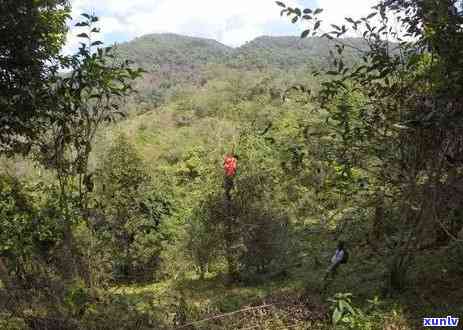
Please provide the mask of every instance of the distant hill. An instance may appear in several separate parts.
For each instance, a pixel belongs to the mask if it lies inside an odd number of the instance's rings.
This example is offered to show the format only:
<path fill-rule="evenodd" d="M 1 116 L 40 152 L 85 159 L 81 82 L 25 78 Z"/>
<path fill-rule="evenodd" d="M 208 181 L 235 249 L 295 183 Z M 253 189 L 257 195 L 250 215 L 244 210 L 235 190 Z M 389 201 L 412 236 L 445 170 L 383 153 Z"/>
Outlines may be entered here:
<path fill-rule="evenodd" d="M 201 85 L 204 81 L 203 66 L 210 64 L 227 64 L 235 49 L 224 45 L 214 40 L 179 35 L 171 33 L 163 34 L 152 34 L 143 36 L 128 42 L 117 45 L 117 51 L 121 57 L 133 61 L 136 67 L 140 67 L 147 71 L 137 86 L 141 98 L 138 102 L 148 102 L 152 104 L 162 104 L 175 88 L 185 84 L 192 85 Z"/>
<path fill-rule="evenodd" d="M 303 39 L 293 36 L 286 37 L 262 36 L 255 39 L 238 48 L 229 47 L 215 40 L 185 36 L 169 33 L 164 34 L 152 34 L 143 36 L 122 44 L 118 46 L 119 53 L 125 58 L 132 60 L 139 66 L 150 72 L 155 71 L 175 70 L 181 68 L 188 71 L 206 64 L 217 64 L 255 66 L 260 67 L 264 66 L 286 68 L 310 64 L 317 65 L 325 65 L 329 58 L 329 50 L 333 48 L 333 42 L 323 38 L 313 38 Z M 344 42 L 359 48 L 365 47 L 361 39 L 345 38 Z M 346 48 L 347 57 L 355 53 L 350 48 Z"/>
<path fill-rule="evenodd" d="M 118 49 L 121 55 L 133 61 L 146 70 L 151 71 L 162 70 L 166 68 L 184 67 L 189 68 L 200 65 L 212 63 L 223 63 L 234 52 L 233 48 L 224 45 L 215 40 L 185 36 L 169 33 L 163 34 L 153 34 L 147 35 L 137 38 L 132 41 L 119 45 Z"/>
<path fill-rule="evenodd" d="M 141 67 L 148 72 L 139 83 L 138 88 L 145 101 L 161 104 L 174 89 L 185 84 L 196 86 L 204 85 L 206 78 L 205 65 L 217 64 L 245 70 L 269 69 L 298 70 L 308 67 L 318 68 L 329 66 L 331 62 L 329 52 L 333 47 L 333 42 L 323 38 L 315 38 L 301 39 L 297 37 L 282 37 L 262 36 L 237 48 L 228 47 L 214 40 L 167 33 L 163 34 L 152 34 L 143 36 L 117 46 L 118 52 L 122 57 L 133 61 L 137 67 Z M 356 61 L 358 57 L 352 49 L 346 48 L 345 54 L 347 59 L 347 63 Z M 361 39 L 343 39 L 344 42 L 363 49 Z"/>
<path fill-rule="evenodd" d="M 302 66 L 310 66 L 318 68 L 327 66 L 331 64 L 329 51 L 334 48 L 334 42 L 324 38 L 313 38 L 301 39 L 298 37 L 284 37 L 263 36 L 257 38 L 250 42 L 235 50 L 234 59 L 238 58 L 247 63 L 262 67 L 269 66 L 287 70 L 293 68 L 298 68 Z M 352 45 L 359 48 L 365 47 L 361 39 L 343 39 L 344 43 Z M 349 62 L 353 61 L 355 52 L 350 47 L 347 47 L 344 54 Z"/>

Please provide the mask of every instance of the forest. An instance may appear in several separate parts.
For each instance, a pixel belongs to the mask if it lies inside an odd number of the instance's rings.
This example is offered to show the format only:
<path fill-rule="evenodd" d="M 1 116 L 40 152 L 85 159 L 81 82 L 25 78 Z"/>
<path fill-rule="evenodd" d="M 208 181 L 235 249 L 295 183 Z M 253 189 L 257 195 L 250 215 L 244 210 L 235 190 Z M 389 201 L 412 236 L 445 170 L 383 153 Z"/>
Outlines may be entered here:
<path fill-rule="evenodd" d="M 235 49 L 214 40 L 168 33 L 146 35 L 110 47 L 99 40 L 99 17 L 85 12 L 78 19 L 80 46 L 73 55 L 63 54 L 72 10 L 69 0 L 1 0 L 0 5 L 0 330 L 217 329 L 305 329 L 404 330 L 446 325 L 457 327 L 463 312 L 463 184 L 463 2 L 454 0 L 378 0 L 367 17 L 347 17 L 336 25 L 326 25 L 320 17 L 324 8 L 297 8 L 280 1 L 272 2 L 276 17 L 284 16 L 289 24 L 304 24 L 303 34 L 285 37 L 261 36 Z"/>

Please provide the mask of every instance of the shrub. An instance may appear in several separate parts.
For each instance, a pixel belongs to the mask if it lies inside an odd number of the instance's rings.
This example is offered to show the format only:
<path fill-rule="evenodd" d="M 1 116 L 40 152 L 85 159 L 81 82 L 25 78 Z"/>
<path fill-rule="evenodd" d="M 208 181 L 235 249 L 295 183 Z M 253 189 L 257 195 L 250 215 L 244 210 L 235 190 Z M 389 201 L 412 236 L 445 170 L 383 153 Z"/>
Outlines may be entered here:
<path fill-rule="evenodd" d="M 265 198 L 263 193 L 265 177 L 242 177 L 238 182 L 230 203 L 226 202 L 226 197 L 219 192 L 213 193 L 194 211 L 189 223 L 189 248 L 195 261 L 202 271 L 209 262 L 217 257 L 226 257 L 230 272 L 238 272 L 239 277 L 244 280 L 252 280 L 261 276 L 275 274 L 285 269 L 292 260 L 291 225 L 283 213 L 269 205 L 272 203 L 261 200 Z"/>
<path fill-rule="evenodd" d="M 170 205 L 167 199 L 154 188 L 149 174 L 134 146 L 130 144 L 125 136 L 121 135 L 117 138 L 112 146 L 108 151 L 98 171 L 96 203 L 102 208 L 104 215 L 104 220 L 99 229 L 100 237 L 106 237 L 110 242 L 114 256 L 114 277 L 118 279 L 144 280 L 152 277 L 159 263 L 159 257 L 162 247 L 162 241 L 168 239 L 168 233 L 162 231 L 161 221 L 165 215 L 169 213 Z"/>

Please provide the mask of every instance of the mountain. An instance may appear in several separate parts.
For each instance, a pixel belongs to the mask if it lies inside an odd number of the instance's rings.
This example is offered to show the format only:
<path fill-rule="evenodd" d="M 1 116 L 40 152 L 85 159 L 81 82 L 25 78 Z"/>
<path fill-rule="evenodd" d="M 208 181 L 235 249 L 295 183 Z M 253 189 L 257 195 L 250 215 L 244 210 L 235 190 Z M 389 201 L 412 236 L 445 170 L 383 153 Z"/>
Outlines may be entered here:
<path fill-rule="evenodd" d="M 169 33 L 163 34 L 152 34 L 143 36 L 122 44 L 117 47 L 120 54 L 124 57 L 133 61 L 139 66 L 148 71 L 159 70 L 178 67 L 190 68 L 195 66 L 213 63 L 220 63 L 225 61 L 234 52 L 233 48 L 223 45 L 216 40 L 185 36 Z"/>
<path fill-rule="evenodd" d="M 214 40 L 194 37 L 184 36 L 171 33 L 146 35 L 116 46 L 117 53 L 123 58 L 133 61 L 135 66 L 144 69 L 146 72 L 138 83 L 139 98 L 138 103 L 145 102 L 156 105 L 162 104 L 173 92 L 178 87 L 186 84 L 191 85 L 203 85 L 205 80 L 203 69 L 206 64 L 226 64 L 235 50 Z"/>
<path fill-rule="evenodd" d="M 228 47 L 215 40 L 166 33 L 164 34 L 152 34 L 143 36 L 117 46 L 116 48 L 121 57 L 133 61 L 136 66 L 143 68 L 147 72 L 137 86 L 141 96 L 140 103 L 145 101 L 151 104 L 162 104 L 175 90 L 185 85 L 201 86 L 205 84 L 208 78 L 205 68 L 208 65 L 221 65 L 241 70 L 252 71 L 261 69 L 290 71 L 303 70 L 308 67 L 317 68 L 331 66 L 330 50 L 335 50 L 333 41 L 322 38 L 315 38 L 301 39 L 297 37 L 282 37 L 262 36 L 237 48 Z M 352 47 L 346 47 L 345 53 L 346 63 L 351 64 L 359 59 Z M 356 48 L 362 48 L 366 46 L 359 39 L 343 39 L 343 43 L 352 45 Z"/>
<path fill-rule="evenodd" d="M 239 58 L 250 64 L 260 67 L 275 67 L 286 70 L 303 66 L 310 66 L 318 68 L 327 66 L 331 64 L 330 50 L 334 50 L 334 42 L 324 38 L 312 38 L 302 39 L 298 37 L 287 37 L 261 36 L 235 50 L 235 58 Z M 342 43 L 359 48 L 364 48 L 365 44 L 360 39 L 350 38 L 345 38 Z M 346 47 L 344 54 L 348 62 L 352 62 L 355 57 L 356 51 L 349 47 Z"/>
<path fill-rule="evenodd" d="M 318 66 L 327 64 L 330 57 L 328 52 L 334 48 L 334 42 L 324 38 L 313 38 L 301 39 L 294 36 L 262 36 L 255 39 L 238 48 L 229 47 L 215 40 L 185 36 L 169 33 L 163 34 L 152 34 L 143 36 L 122 44 L 117 47 L 120 54 L 125 58 L 132 60 L 139 66 L 148 71 L 161 71 L 190 70 L 208 64 L 244 65 L 248 67 L 277 67 L 283 69 L 310 64 Z M 365 44 L 360 39 L 346 38 L 342 41 L 357 48 L 364 48 Z M 356 52 L 347 46 L 345 53 L 348 57 Z"/>

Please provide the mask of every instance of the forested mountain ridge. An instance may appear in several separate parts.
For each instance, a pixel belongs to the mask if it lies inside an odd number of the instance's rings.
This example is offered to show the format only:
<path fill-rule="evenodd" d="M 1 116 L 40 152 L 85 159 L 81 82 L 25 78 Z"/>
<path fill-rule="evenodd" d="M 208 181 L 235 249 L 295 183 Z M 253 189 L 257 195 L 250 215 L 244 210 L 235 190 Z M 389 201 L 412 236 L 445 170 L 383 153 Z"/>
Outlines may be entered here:
<path fill-rule="evenodd" d="M 116 46 L 117 51 L 120 56 L 133 62 L 135 66 L 143 68 L 146 72 L 143 79 L 137 86 L 143 101 L 152 102 L 159 104 L 163 103 L 176 87 L 188 85 L 201 86 L 207 82 L 208 76 L 206 66 L 221 65 L 226 67 L 249 71 L 273 70 L 281 70 L 294 72 L 304 68 L 319 69 L 330 67 L 333 59 L 330 50 L 334 51 L 335 42 L 324 38 L 315 37 L 306 39 L 290 36 L 285 37 L 261 36 L 237 48 L 233 48 L 211 39 L 185 36 L 171 33 L 146 35 Z M 353 64 L 359 60 L 357 49 L 365 48 L 366 44 L 361 39 L 351 38 L 344 38 L 343 43 L 354 47 L 346 47 L 344 58 L 346 64 Z"/>
<path fill-rule="evenodd" d="M 146 35 L 116 46 L 116 51 L 121 58 L 132 61 L 135 67 L 139 67 L 146 71 L 142 80 L 138 81 L 137 88 L 143 101 L 158 105 L 162 104 L 175 88 L 185 84 L 198 86 L 204 83 L 203 66 L 210 64 L 218 64 L 225 63 L 229 57 L 233 53 L 233 49 L 213 40 L 179 35 L 170 33 Z"/>
<path fill-rule="evenodd" d="M 315 37 L 303 39 L 293 36 L 260 36 L 239 47 L 233 48 L 211 39 L 192 37 L 170 33 L 163 33 L 159 34 L 151 34 L 143 36 L 117 46 L 118 51 L 122 57 L 131 60 L 146 71 L 155 71 L 170 68 L 174 70 L 178 67 L 187 67 L 191 68 L 206 64 L 241 64 L 247 66 L 254 64 L 265 66 L 284 68 L 288 69 L 294 66 L 303 66 L 309 64 L 320 66 L 327 63 L 329 56 L 329 51 L 333 49 L 335 42 L 324 38 Z M 366 43 L 359 38 L 344 38 L 343 43 L 361 49 L 366 47 Z M 351 48 L 347 47 L 348 54 L 356 52 Z"/>
<path fill-rule="evenodd" d="M 233 52 L 233 48 L 224 45 L 215 40 L 209 39 L 185 36 L 171 33 L 162 33 L 160 34 L 151 34 L 142 36 L 130 41 L 117 46 L 118 51 L 122 56 L 131 60 L 147 71 L 161 70 L 167 67 L 183 66 L 190 67 L 205 64 L 225 62 L 228 56 Z"/>
<path fill-rule="evenodd" d="M 242 46 L 236 49 L 235 58 L 244 58 L 245 62 L 254 61 L 255 65 L 262 67 L 264 66 L 277 67 L 283 69 L 295 69 L 304 66 L 310 66 L 316 69 L 325 68 L 331 65 L 332 58 L 329 51 L 334 51 L 335 41 L 317 37 L 303 39 L 293 36 L 261 36 Z M 346 47 L 345 58 L 350 63 L 359 60 L 353 57 L 358 52 L 353 48 L 365 49 L 366 43 L 359 38 L 344 38 L 342 42 L 353 47 Z"/>

